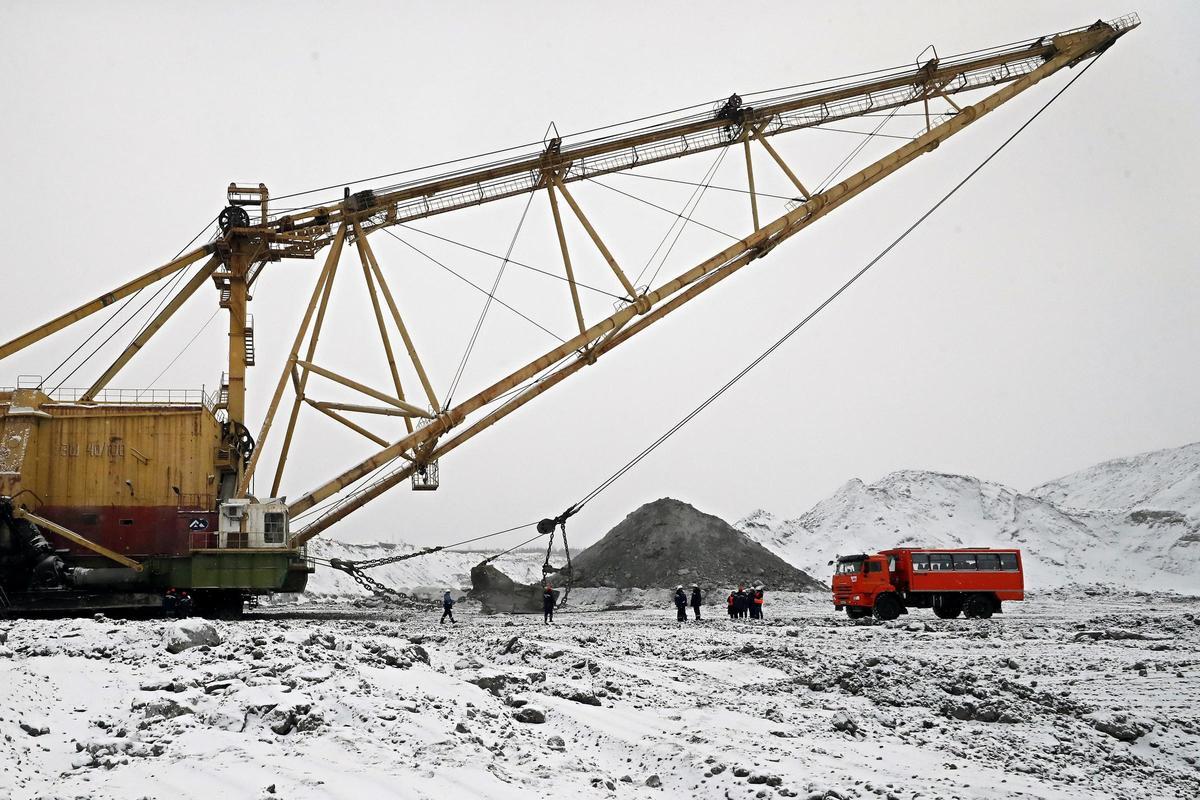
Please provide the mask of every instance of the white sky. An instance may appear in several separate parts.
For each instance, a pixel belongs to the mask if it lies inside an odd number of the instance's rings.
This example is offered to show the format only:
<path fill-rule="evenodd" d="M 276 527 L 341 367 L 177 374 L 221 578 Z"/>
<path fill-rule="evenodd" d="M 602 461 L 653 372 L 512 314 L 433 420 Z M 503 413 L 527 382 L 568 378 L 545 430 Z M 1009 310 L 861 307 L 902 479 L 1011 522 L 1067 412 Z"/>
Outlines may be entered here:
<path fill-rule="evenodd" d="M 8 299 L 1 338 L 8 339 L 167 260 L 223 206 L 228 181 L 265 182 L 276 196 L 538 140 L 551 120 L 567 133 L 727 96 L 909 63 L 931 42 L 946 56 L 1108 19 L 1134 9 L 1115 2 L 855 3 L 357 4 L 352 8 L 324 3 L 9 3 L 1 5 L 0 215 L 11 227 L 1 260 Z M 640 503 L 670 495 L 732 520 L 758 507 L 796 516 L 853 476 L 871 481 L 902 467 L 967 473 L 1023 489 L 1102 459 L 1200 440 L 1199 277 L 1195 252 L 1200 6 L 1183 2 L 1143 4 L 1143 26 L 1126 37 L 972 182 L 817 321 L 571 522 L 573 540 L 594 540 Z M 443 543 L 555 514 L 588 491 L 751 359 L 875 254 L 1031 115 L 1072 73 L 1053 77 L 446 458 L 436 494 L 398 489 L 332 531 L 338 538 Z M 484 298 L 383 235 L 372 240 L 439 392 L 444 394 Z M 311 261 L 273 264 L 255 292 L 259 365 L 250 370 L 251 427 L 256 429 L 317 270 Z M 346 259 L 317 361 L 382 388 L 388 380 L 356 262 Z M 627 270 L 636 274 L 672 219 L 595 185 L 573 190 Z M 308 411 L 284 488 L 295 497 L 377 448 Z M 554 340 L 496 307 L 467 369 L 459 400 L 547 349 Z M 216 293 L 207 287 L 112 384 L 143 387 L 156 377 L 216 309 Z M 503 253 L 524 204 L 520 198 L 423 222 L 418 227 Z M 568 334 L 574 320 L 563 284 L 510 267 L 498 296 L 559 333 Z M 854 135 L 808 130 L 773 140 L 810 187 L 859 141 Z M 218 317 L 155 386 L 213 388 L 222 369 L 225 319 Z M 0 381 L 10 385 L 19 373 L 45 374 L 91 330 L 99 316 L 7 360 Z M 534 201 L 514 257 L 556 271 L 561 265 L 544 194 Z M 491 285 L 498 262 L 408 232 L 405 237 L 480 284 Z M 724 230 L 747 233 L 750 213 L 744 196 L 711 191 L 695 217 Z M 729 240 L 689 228 L 658 278 L 678 274 Z M 672 208 L 681 208 L 691 188 L 614 175 L 605 182 Z M 580 279 L 615 291 L 615 282 L 577 225 L 570 240 Z M 789 195 L 786 181 L 760 152 L 755 161 L 760 190 Z M 712 157 L 699 155 L 652 172 L 697 181 Z M 742 154 L 734 149 L 716 175 L 719 186 L 744 187 Z M 67 384 L 86 386 L 114 354 L 105 350 Z M 853 167 L 901 143 L 877 139 Z M 588 298 L 589 320 L 611 312 L 611 300 Z M 901 117 L 884 130 L 912 135 L 921 123 Z M 782 214 L 781 201 L 765 200 L 764 218 Z"/>

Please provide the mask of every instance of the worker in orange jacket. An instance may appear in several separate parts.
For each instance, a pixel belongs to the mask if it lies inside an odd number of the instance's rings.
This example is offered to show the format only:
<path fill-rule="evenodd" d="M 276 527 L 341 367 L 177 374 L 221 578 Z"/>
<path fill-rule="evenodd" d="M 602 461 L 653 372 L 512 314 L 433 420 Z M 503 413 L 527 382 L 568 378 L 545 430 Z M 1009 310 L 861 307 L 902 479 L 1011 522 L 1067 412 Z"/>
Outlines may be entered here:
<path fill-rule="evenodd" d="M 735 594 L 734 590 L 731 590 L 727 598 L 727 609 L 729 616 L 732 620 L 736 615 L 735 602 Z"/>
<path fill-rule="evenodd" d="M 755 589 L 752 594 L 751 605 L 751 614 L 754 619 L 763 619 L 764 592 L 761 586 Z"/>

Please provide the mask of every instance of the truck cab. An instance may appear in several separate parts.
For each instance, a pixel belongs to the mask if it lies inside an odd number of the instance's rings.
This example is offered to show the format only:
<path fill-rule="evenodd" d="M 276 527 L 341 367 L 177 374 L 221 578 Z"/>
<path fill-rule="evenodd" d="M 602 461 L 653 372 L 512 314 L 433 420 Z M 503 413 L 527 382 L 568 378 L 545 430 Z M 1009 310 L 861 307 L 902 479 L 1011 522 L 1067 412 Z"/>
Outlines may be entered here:
<path fill-rule="evenodd" d="M 883 594 L 895 591 L 887 557 L 883 555 L 856 554 L 838 557 L 832 582 L 835 611 L 845 608 L 850 618 L 861 618 L 871 614 L 877 597 Z"/>

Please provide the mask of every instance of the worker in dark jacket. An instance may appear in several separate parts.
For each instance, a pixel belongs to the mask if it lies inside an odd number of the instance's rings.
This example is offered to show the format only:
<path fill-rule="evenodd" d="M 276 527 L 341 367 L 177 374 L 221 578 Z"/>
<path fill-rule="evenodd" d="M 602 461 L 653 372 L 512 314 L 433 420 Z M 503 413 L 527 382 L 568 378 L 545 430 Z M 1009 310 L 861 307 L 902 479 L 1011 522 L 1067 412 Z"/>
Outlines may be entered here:
<path fill-rule="evenodd" d="M 167 590 L 162 599 L 162 607 L 164 615 L 170 617 L 175 615 L 177 603 L 177 596 L 175 588 L 172 587 Z"/>
<path fill-rule="evenodd" d="M 446 589 L 443 595 L 442 600 L 444 611 L 439 624 L 444 624 L 448 616 L 452 624 L 456 624 L 456 620 L 454 619 L 452 609 L 455 603 L 450 589 Z"/>
<path fill-rule="evenodd" d="M 693 584 L 690 600 L 690 604 L 694 613 L 694 618 L 698 621 L 701 617 L 700 610 L 702 602 L 702 598 L 701 591 L 698 584 Z"/>
<path fill-rule="evenodd" d="M 763 620 L 764 589 L 760 586 L 755 589 L 753 594 L 752 603 L 753 615 L 755 619 Z"/>
<path fill-rule="evenodd" d="M 744 586 L 740 585 L 734 595 L 735 614 L 736 618 L 743 618 L 747 615 L 748 599 Z"/>
<path fill-rule="evenodd" d="M 677 618 L 679 622 L 686 622 L 686 611 L 688 599 L 683 586 L 678 586 L 674 596 L 674 600 L 677 610 Z"/>
<path fill-rule="evenodd" d="M 186 590 L 180 590 L 177 597 L 175 608 L 175 613 L 177 618 L 187 618 L 191 616 L 193 611 L 194 605 L 193 601 Z"/>
<path fill-rule="evenodd" d="M 554 591 L 551 585 L 548 584 L 544 587 L 543 600 L 544 624 L 549 624 L 553 622 L 553 614 L 556 600 Z"/>
<path fill-rule="evenodd" d="M 736 614 L 736 605 L 735 590 L 730 589 L 727 599 L 727 610 L 728 614 L 731 619 L 735 618 Z"/>

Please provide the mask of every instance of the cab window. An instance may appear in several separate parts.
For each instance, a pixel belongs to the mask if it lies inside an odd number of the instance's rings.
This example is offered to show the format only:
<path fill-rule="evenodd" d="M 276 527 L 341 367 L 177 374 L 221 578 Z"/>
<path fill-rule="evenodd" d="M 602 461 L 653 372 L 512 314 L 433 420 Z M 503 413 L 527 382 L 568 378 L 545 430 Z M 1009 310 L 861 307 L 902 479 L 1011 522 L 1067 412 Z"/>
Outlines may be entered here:
<path fill-rule="evenodd" d="M 838 562 L 836 570 L 837 574 L 852 574 L 860 572 L 864 561 L 846 561 L 844 562 Z"/>
<path fill-rule="evenodd" d="M 867 563 L 866 568 L 867 573 L 877 573 L 882 571 L 882 564 L 876 561 L 872 561 Z"/>

